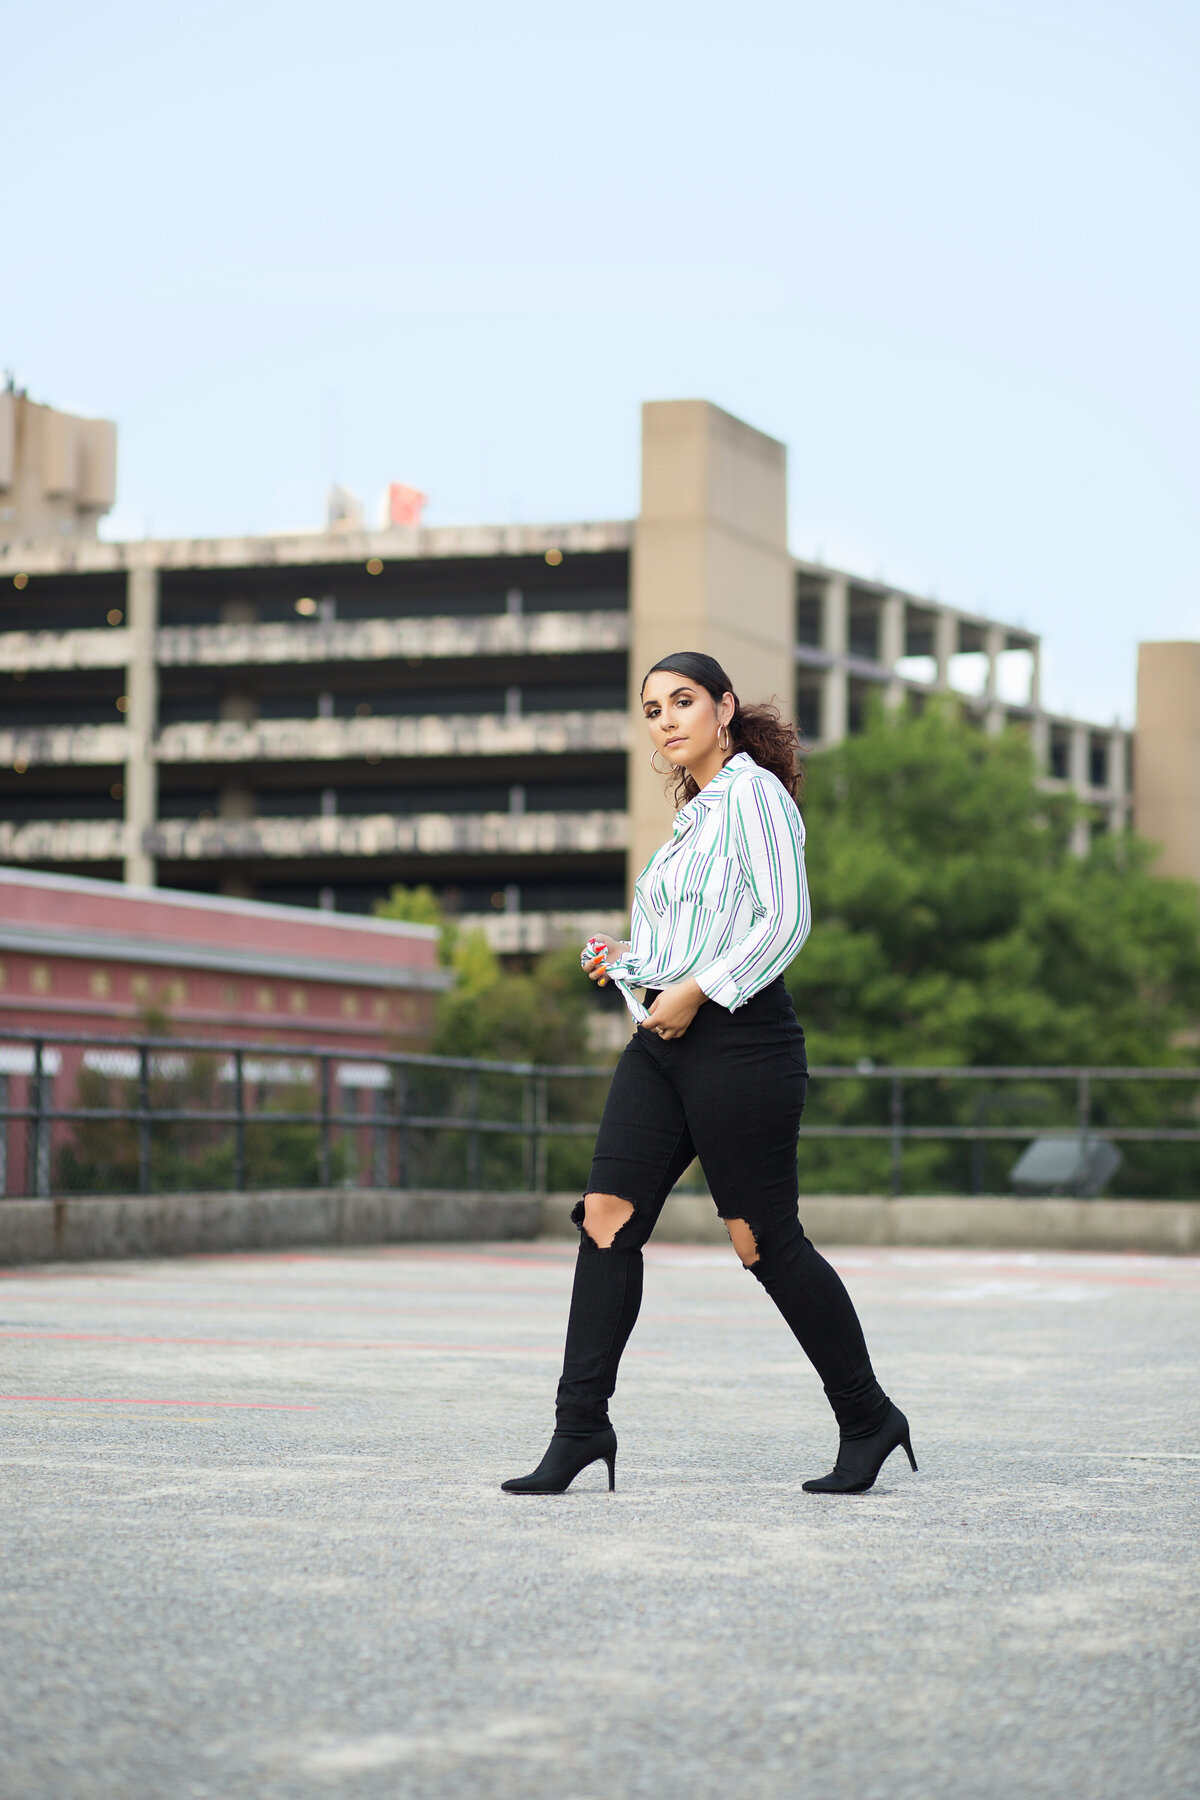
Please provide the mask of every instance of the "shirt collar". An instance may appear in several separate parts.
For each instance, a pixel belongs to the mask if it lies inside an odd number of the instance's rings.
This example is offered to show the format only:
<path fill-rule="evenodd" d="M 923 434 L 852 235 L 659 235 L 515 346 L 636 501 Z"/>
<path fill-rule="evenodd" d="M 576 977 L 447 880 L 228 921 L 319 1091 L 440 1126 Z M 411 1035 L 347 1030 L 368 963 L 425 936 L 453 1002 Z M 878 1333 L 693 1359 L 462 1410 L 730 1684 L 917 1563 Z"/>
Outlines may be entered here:
<path fill-rule="evenodd" d="M 730 777 L 740 768 L 753 765 L 753 759 L 745 752 L 736 752 L 707 785 L 679 809 L 675 817 L 674 834 L 677 838 L 700 818 L 709 807 L 719 802 Z"/>

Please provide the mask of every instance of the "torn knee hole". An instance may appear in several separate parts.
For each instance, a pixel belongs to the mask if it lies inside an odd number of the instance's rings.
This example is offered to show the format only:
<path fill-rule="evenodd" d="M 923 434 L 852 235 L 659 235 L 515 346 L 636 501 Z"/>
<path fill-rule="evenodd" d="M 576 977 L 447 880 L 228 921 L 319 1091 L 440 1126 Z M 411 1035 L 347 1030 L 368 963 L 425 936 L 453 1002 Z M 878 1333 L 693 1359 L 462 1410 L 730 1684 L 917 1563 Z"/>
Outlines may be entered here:
<path fill-rule="evenodd" d="M 583 1204 L 583 1218 L 579 1221 L 580 1227 L 595 1248 L 602 1250 L 611 1248 L 622 1227 L 634 1216 L 635 1208 L 629 1200 L 611 1194 L 593 1193 L 585 1196 Z"/>
<path fill-rule="evenodd" d="M 732 1244 L 744 1266 L 748 1268 L 758 1262 L 760 1254 L 758 1245 L 751 1227 L 743 1220 L 728 1220 L 723 1221 Z"/>

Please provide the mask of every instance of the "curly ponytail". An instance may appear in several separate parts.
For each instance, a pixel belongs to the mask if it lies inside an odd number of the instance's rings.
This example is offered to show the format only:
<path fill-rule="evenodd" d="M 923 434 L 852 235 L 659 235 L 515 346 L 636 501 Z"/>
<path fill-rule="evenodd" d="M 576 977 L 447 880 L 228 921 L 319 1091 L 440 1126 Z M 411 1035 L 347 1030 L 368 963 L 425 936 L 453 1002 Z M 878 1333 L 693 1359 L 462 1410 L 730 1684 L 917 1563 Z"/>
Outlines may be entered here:
<path fill-rule="evenodd" d="M 803 780 L 798 732 L 784 720 L 776 702 L 741 705 L 726 673 L 715 659 L 698 652 L 680 652 L 661 659 L 647 674 L 664 671 L 682 674 L 704 688 L 718 705 L 727 692 L 733 696 L 734 712 L 727 728 L 731 746 L 724 760 L 743 750 L 759 765 L 774 774 L 792 797 L 797 800 Z M 701 791 L 686 769 L 679 769 L 673 779 L 673 798 L 677 809 Z"/>

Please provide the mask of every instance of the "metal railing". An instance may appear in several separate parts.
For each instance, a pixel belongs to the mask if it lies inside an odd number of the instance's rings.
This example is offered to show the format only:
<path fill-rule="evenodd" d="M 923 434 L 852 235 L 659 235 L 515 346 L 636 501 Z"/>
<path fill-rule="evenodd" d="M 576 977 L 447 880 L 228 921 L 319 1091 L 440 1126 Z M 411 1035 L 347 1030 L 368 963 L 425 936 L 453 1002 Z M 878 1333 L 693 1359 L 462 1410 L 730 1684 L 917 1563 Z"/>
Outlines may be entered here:
<path fill-rule="evenodd" d="M 339 1048 L 189 1039 L 0 1031 L 0 1196 L 153 1191 L 166 1184 L 161 1164 L 173 1127 L 186 1140 L 177 1154 L 183 1176 L 234 1192 L 266 1186 L 514 1186 L 546 1192 L 551 1148 L 558 1141 L 591 1138 L 598 1119 L 580 1116 L 586 1083 L 607 1083 L 612 1067 L 546 1065 Z M 905 1146 L 921 1142 L 1022 1143 L 1049 1132 L 1130 1144 L 1200 1144 L 1200 1113 L 1200 1067 L 1137 1068 L 1092 1066 L 858 1066 L 812 1066 L 810 1101 L 800 1140 L 870 1140 L 887 1146 L 891 1191 L 902 1192 Z M 1095 1117 L 1097 1084 L 1195 1084 L 1197 1101 L 1173 1122 L 1125 1124 Z M 1073 1087 L 1067 1108 L 1053 1109 L 1045 1092 L 1028 1093 L 1014 1102 L 1042 1116 L 1025 1122 L 991 1122 L 997 1095 L 980 1085 L 968 1124 L 951 1117 L 912 1119 L 913 1093 L 954 1113 L 947 1086 L 959 1082 L 997 1087 L 1015 1083 Z M 871 1121 L 828 1122 L 841 1103 L 825 1084 L 863 1083 L 856 1095 L 881 1116 Z M 440 1172 L 449 1168 L 447 1138 L 461 1141 L 460 1174 L 449 1180 L 420 1179 L 433 1164 L 414 1155 L 417 1142 L 437 1142 Z M 292 1180 L 263 1178 L 283 1141 L 293 1146 Z M 79 1103 L 63 1104 L 54 1089 L 74 1073 Z M 499 1161 L 486 1148 L 501 1143 L 511 1152 Z M 497 1083 L 514 1103 L 500 1107 Z M 556 1112 L 550 1094 L 565 1083 Z"/>
<path fill-rule="evenodd" d="M 1027 1142 L 1041 1135 L 1073 1130 L 1084 1147 L 1090 1141 L 1141 1143 L 1200 1143 L 1200 1125 L 1180 1126 L 1163 1125 L 1141 1126 L 1100 1124 L 1093 1119 L 1093 1093 L 1096 1082 L 1146 1083 L 1157 1082 L 1200 1084 L 1200 1068 L 1048 1065 L 976 1066 L 811 1066 L 809 1078 L 877 1081 L 887 1084 L 889 1116 L 887 1124 L 840 1126 L 802 1123 L 801 1137 L 833 1139 L 846 1138 L 886 1140 L 890 1148 L 890 1186 L 894 1195 L 903 1192 L 903 1147 L 906 1141 L 985 1142 Z M 1075 1084 L 1073 1118 L 1069 1121 L 1006 1125 L 981 1123 L 979 1106 L 974 1124 L 910 1124 L 906 1118 L 906 1083 L 983 1082 L 1055 1082 Z"/>
<path fill-rule="evenodd" d="M 133 1180 L 118 1183 L 120 1192 L 156 1191 L 155 1148 L 166 1128 L 227 1133 L 231 1145 L 227 1189 L 242 1192 L 254 1185 L 250 1138 L 300 1127 L 311 1133 L 311 1181 L 318 1185 L 411 1186 L 412 1145 L 417 1134 L 455 1133 L 466 1141 L 462 1187 L 478 1188 L 483 1171 L 482 1144 L 490 1138 L 515 1142 L 522 1155 L 508 1170 L 525 1190 L 546 1191 L 548 1145 L 552 1139 L 591 1137 L 596 1120 L 554 1119 L 549 1104 L 550 1082 L 608 1081 L 610 1067 L 542 1065 L 333 1047 L 198 1039 L 0 1031 L 0 1197 L 108 1192 L 110 1186 L 61 1180 L 63 1155 L 76 1147 L 63 1128 L 127 1126 L 131 1135 L 126 1162 Z M 81 1069 L 125 1090 L 112 1104 L 59 1103 L 54 1085 Z M 493 1116 L 481 1104 L 484 1079 L 516 1085 L 518 1118 Z M 421 1104 L 412 1079 L 421 1074 L 450 1078 L 455 1104 L 449 1110 Z M 302 1104 L 263 1104 L 263 1089 L 304 1090 Z M 179 1088 L 203 1066 L 209 1078 L 203 1104 Z M 24 1131 L 24 1155 L 14 1154 L 13 1125 Z M 111 1138 L 98 1146 L 113 1159 Z M 364 1111 L 364 1093 L 374 1100 Z"/>

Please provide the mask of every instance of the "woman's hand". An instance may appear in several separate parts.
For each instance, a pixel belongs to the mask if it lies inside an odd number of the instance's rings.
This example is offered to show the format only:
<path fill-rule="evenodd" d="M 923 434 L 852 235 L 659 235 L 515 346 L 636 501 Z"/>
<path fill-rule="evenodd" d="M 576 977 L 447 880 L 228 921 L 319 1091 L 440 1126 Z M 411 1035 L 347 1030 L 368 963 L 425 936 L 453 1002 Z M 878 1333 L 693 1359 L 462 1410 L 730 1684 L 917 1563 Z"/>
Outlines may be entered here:
<path fill-rule="evenodd" d="M 599 934 L 594 934 L 594 941 L 604 944 L 605 950 L 604 958 L 597 957 L 586 970 L 589 979 L 606 985 L 605 965 L 616 962 L 628 945 L 619 940 Z"/>
<path fill-rule="evenodd" d="M 694 978 L 690 978 L 662 989 L 651 1007 L 646 1020 L 639 1025 L 639 1029 L 654 1032 L 664 1040 L 678 1038 L 686 1032 L 700 1007 L 707 997 Z"/>

